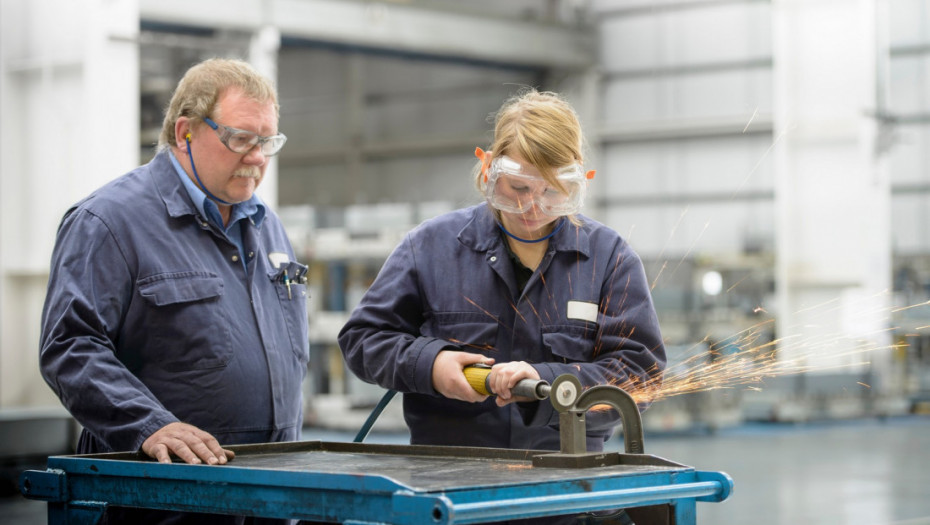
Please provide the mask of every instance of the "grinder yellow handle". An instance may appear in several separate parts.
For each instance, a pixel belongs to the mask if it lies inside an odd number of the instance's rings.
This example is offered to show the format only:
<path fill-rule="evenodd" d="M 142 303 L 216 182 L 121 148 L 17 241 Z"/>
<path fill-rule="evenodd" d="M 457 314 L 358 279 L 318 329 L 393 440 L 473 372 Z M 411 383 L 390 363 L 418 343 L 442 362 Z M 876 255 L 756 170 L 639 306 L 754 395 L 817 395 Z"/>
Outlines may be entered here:
<path fill-rule="evenodd" d="M 487 380 L 491 371 L 491 367 L 487 365 L 479 363 L 479 364 L 470 365 L 464 368 L 463 371 L 466 379 L 475 391 L 483 395 L 491 396 L 495 394 L 488 389 Z"/>
<path fill-rule="evenodd" d="M 463 370 L 466 379 L 475 391 L 483 395 L 491 396 L 496 395 L 490 388 L 487 382 L 491 371 L 491 366 L 481 363 L 466 366 Z M 541 400 L 548 398 L 550 391 L 550 384 L 546 381 L 526 378 L 519 381 L 511 390 L 512 394 L 519 397 L 524 397 L 532 399 Z"/>

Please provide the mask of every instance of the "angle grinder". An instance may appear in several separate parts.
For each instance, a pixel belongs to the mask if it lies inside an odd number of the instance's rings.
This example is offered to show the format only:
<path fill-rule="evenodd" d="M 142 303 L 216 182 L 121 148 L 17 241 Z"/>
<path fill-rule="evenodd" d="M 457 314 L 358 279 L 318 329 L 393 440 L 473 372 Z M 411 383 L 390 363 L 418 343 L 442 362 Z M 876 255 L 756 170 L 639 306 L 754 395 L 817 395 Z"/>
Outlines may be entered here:
<path fill-rule="evenodd" d="M 526 378 L 518 382 L 511 390 L 513 396 L 523 397 L 538 400 L 548 399 L 551 389 L 550 385 L 546 380 Z M 463 371 L 467 380 L 474 390 L 481 394 L 491 396 L 496 395 L 491 389 L 488 383 L 491 370 L 491 366 L 479 363 L 465 367 Z"/>

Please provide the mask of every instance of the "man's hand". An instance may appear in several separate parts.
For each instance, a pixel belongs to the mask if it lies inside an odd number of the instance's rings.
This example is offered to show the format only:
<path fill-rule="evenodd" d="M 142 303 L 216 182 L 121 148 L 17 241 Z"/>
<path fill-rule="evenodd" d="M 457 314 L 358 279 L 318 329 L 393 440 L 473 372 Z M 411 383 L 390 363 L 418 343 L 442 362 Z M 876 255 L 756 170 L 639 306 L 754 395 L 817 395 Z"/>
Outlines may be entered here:
<path fill-rule="evenodd" d="M 175 422 L 164 426 L 146 439 L 142 445 L 142 452 L 162 463 L 170 463 L 172 453 L 187 463 L 192 464 L 206 463 L 210 465 L 224 464 L 235 457 L 234 452 L 222 448 L 217 440 L 210 434 L 192 425 L 179 422 Z"/>
<path fill-rule="evenodd" d="M 488 383 L 491 389 L 497 396 L 495 401 L 497 405 L 502 407 L 514 402 L 521 401 L 534 401 L 535 399 L 519 397 L 513 396 L 511 390 L 517 383 L 523 379 L 540 379 L 539 374 L 534 367 L 527 363 L 522 361 L 516 361 L 512 362 L 502 363 L 493 366 L 490 374 Z"/>
<path fill-rule="evenodd" d="M 434 389 L 447 398 L 470 402 L 480 402 L 486 400 L 488 396 L 483 395 L 474 390 L 465 378 L 463 370 L 466 366 L 478 363 L 492 365 L 494 360 L 483 355 L 458 351 L 441 350 L 437 355 L 433 363 L 432 372 L 432 380 Z"/>

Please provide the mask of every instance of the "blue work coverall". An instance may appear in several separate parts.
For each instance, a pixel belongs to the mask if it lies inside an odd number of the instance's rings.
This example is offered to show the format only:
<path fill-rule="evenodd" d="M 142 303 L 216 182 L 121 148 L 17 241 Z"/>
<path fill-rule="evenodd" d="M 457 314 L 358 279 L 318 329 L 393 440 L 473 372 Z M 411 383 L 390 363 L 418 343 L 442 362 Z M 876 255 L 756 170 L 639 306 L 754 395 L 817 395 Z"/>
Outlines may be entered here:
<path fill-rule="evenodd" d="M 280 277 L 282 268 L 293 267 L 295 257 L 280 221 L 271 210 L 242 222 L 242 240 L 249 267 L 247 275 L 237 247 L 222 230 L 200 216 L 165 149 L 149 163 L 107 184 L 68 210 L 60 226 L 53 256 L 42 324 L 40 366 L 44 378 L 83 428 L 78 453 L 139 450 L 146 437 L 167 424 L 182 420 L 214 435 L 222 445 L 298 440 L 302 423 L 301 384 L 307 370 L 308 354 L 306 284 L 291 283 L 290 292 Z"/>
<path fill-rule="evenodd" d="M 541 378 L 550 382 L 564 372 L 576 375 L 585 387 L 609 383 L 620 384 L 634 376 L 643 382 L 659 375 L 665 366 L 665 350 L 641 259 L 616 232 L 583 216 L 580 228 L 569 223 L 550 239 L 546 254 L 523 290 L 519 290 L 512 262 L 497 222 L 485 203 L 428 220 L 410 232 L 391 255 L 338 336 L 348 367 L 361 379 L 404 393 L 404 413 L 413 444 L 452 445 L 551 450 L 559 449 L 558 414 L 549 402 L 515 403 L 499 409 L 491 398 L 479 404 L 449 399 L 435 392 L 431 378 L 433 360 L 442 349 L 453 349 L 492 356 L 497 362 L 525 361 L 534 366 Z M 600 451 L 620 418 L 613 409 L 587 413 L 587 450 Z"/>

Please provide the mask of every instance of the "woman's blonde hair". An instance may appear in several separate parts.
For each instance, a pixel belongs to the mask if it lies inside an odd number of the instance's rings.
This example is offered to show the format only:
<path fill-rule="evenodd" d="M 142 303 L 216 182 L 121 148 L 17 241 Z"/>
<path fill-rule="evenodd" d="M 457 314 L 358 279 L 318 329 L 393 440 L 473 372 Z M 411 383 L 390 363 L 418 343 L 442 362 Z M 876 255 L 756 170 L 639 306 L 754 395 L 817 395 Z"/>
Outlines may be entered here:
<path fill-rule="evenodd" d="M 556 187 L 562 186 L 556 178 L 557 169 L 575 163 L 583 164 L 584 139 L 579 119 L 573 107 L 559 94 L 547 91 L 540 92 L 533 88 L 527 88 L 505 101 L 494 117 L 494 138 L 488 152 L 493 156 L 518 155 L 538 169 L 546 181 Z M 483 195 L 486 184 L 480 160 L 474 170 L 476 186 Z"/>
<path fill-rule="evenodd" d="M 175 124 L 181 116 L 197 121 L 206 116 L 217 118 L 213 113 L 218 100 L 225 90 L 234 87 L 241 89 L 246 96 L 260 102 L 273 102 L 276 118 L 279 114 L 279 107 L 276 90 L 271 81 L 261 75 L 248 63 L 237 59 L 212 58 L 195 65 L 189 69 L 179 83 L 166 110 L 158 146 L 159 150 L 176 143 Z"/>

